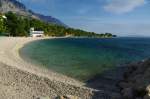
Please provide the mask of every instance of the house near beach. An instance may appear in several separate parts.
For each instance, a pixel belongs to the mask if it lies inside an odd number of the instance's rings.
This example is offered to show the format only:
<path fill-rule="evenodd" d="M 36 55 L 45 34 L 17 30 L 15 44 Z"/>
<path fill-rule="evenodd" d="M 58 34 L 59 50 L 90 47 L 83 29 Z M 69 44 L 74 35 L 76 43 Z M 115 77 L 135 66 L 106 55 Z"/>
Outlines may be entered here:
<path fill-rule="evenodd" d="M 35 31 L 33 26 L 31 29 L 30 27 L 30 36 L 33 37 L 44 37 L 44 31 Z"/>

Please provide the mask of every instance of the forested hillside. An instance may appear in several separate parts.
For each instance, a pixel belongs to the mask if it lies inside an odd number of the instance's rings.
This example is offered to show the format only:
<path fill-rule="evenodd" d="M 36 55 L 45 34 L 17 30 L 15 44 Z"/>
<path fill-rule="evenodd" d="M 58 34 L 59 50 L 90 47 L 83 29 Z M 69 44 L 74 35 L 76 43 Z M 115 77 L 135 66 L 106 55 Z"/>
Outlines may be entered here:
<path fill-rule="evenodd" d="M 1 19 L 2 19 L 0 24 L 1 26 L 0 31 L 1 35 L 14 36 L 29 36 L 29 31 L 31 27 L 34 27 L 36 31 L 37 30 L 42 30 L 44 31 L 46 36 L 68 36 L 66 35 L 74 36 L 91 37 L 115 37 L 115 35 L 110 34 L 112 33 L 98 34 L 93 32 L 89 32 L 78 29 L 71 28 L 60 25 L 49 23 L 48 23 L 35 19 L 22 16 L 18 16 L 18 15 L 11 12 L 6 13 L 5 15 L 1 15 Z M 6 16 L 6 18 L 3 18 L 3 16 Z"/>

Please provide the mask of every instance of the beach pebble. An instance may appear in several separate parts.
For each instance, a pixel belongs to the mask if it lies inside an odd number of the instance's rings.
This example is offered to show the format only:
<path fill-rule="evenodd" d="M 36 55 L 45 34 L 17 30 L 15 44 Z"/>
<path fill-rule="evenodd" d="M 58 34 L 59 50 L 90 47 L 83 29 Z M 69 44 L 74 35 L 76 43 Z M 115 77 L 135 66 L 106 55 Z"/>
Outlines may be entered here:
<path fill-rule="evenodd" d="M 150 99 L 150 96 L 146 95 L 145 95 L 143 99 Z"/>
<path fill-rule="evenodd" d="M 64 95 L 66 96 L 59 96 L 55 99 L 82 99 L 76 96 L 68 95 Z"/>
<path fill-rule="evenodd" d="M 134 92 L 132 88 L 126 88 L 122 90 L 123 97 L 126 99 L 134 99 Z"/>
<path fill-rule="evenodd" d="M 148 91 L 148 96 L 150 96 L 150 85 L 148 85 L 146 89 L 147 93 Z"/>

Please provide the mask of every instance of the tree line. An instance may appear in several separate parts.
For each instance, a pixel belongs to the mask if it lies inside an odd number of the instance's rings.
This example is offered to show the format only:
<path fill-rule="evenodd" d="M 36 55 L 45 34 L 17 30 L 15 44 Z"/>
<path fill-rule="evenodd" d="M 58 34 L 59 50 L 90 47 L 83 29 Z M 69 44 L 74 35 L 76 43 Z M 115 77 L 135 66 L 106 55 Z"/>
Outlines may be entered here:
<path fill-rule="evenodd" d="M 66 35 L 82 37 L 115 37 L 117 36 L 110 33 L 99 34 L 92 32 L 88 32 L 83 30 L 77 29 L 72 28 L 59 25 L 55 24 L 49 23 L 44 22 L 37 19 L 30 18 L 22 16 L 18 16 L 18 15 L 11 12 L 9 12 L 5 14 L 6 18 L 7 19 L 3 19 L 2 15 L 0 15 L 0 35 L 13 36 L 28 36 L 30 35 L 29 31 L 31 27 L 34 27 L 36 31 L 37 30 L 43 30 L 46 36 L 66 36 Z"/>

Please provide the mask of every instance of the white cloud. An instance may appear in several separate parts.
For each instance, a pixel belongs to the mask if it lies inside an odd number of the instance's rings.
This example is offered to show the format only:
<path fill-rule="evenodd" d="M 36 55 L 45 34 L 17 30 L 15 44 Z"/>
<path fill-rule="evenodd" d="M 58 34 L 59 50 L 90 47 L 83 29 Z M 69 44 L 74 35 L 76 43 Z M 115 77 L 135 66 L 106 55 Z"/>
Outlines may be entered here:
<path fill-rule="evenodd" d="M 110 12 L 119 14 L 126 13 L 132 11 L 136 8 L 141 6 L 145 4 L 145 0 L 109 0 L 108 5 L 107 3 L 104 7 L 105 10 Z"/>

